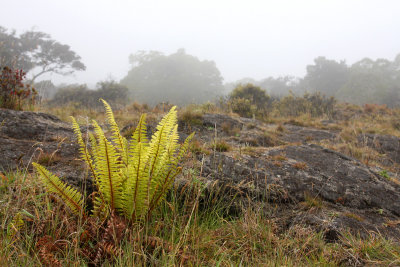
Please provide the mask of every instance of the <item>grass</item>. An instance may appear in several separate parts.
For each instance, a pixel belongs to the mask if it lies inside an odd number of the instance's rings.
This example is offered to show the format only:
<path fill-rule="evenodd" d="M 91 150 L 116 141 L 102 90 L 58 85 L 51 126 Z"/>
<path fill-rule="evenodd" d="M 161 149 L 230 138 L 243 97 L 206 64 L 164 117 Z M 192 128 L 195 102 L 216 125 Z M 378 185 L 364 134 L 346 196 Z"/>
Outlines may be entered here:
<path fill-rule="evenodd" d="M 226 142 L 223 140 L 219 140 L 212 144 L 211 143 L 210 149 L 212 149 L 219 152 L 226 152 L 231 150 L 232 149 L 230 145 Z"/>
<path fill-rule="evenodd" d="M 312 265 L 335 266 L 355 261 L 367 264 L 387 266 L 400 264 L 400 249 L 397 244 L 378 235 L 371 235 L 367 240 L 347 233 L 338 243 L 326 243 L 322 233 L 315 232 L 309 227 L 297 225 L 284 232 L 277 227 L 277 221 L 269 216 L 260 205 L 253 205 L 260 208 L 242 208 L 242 212 L 237 216 L 229 215 L 229 205 L 221 200 L 222 190 L 210 190 L 196 178 L 197 171 L 184 171 L 185 179 L 190 182 L 185 186 L 174 188 L 148 223 L 133 225 L 120 246 L 122 253 L 105 260 L 104 266 L 265 266 L 308 266 Z M 25 172 L 2 173 L 0 207 L 1 228 L 0 237 L 0 266 L 39 266 L 43 263 L 36 244 L 40 237 L 47 235 L 51 237 L 61 237 L 55 240 L 64 249 L 53 251 L 54 259 L 64 266 L 84 266 L 89 263 L 81 256 L 76 241 L 81 235 L 80 224 L 58 200 L 44 193 L 35 176 Z M 78 232 L 71 231 L 73 223 L 77 223 Z M 309 199 L 309 206 L 320 206 Z"/>
<path fill-rule="evenodd" d="M 297 162 L 293 164 L 293 167 L 299 170 L 304 170 L 308 167 L 306 163 L 304 162 Z"/>
<path fill-rule="evenodd" d="M 189 106 L 179 111 L 178 117 L 179 121 L 183 122 L 187 125 L 195 126 L 198 125 L 202 125 L 203 121 L 202 120 L 203 116 L 203 112 L 200 110 L 192 106 Z"/>
<path fill-rule="evenodd" d="M 211 151 L 207 149 L 205 145 L 200 142 L 200 141 L 196 139 L 192 141 L 190 147 L 190 151 L 193 153 L 200 155 L 204 154 L 207 155 L 211 154 Z"/>
<path fill-rule="evenodd" d="M 55 152 L 51 153 L 45 152 L 41 152 L 37 157 L 36 161 L 40 164 L 44 166 L 50 166 L 55 163 L 56 163 L 61 160 L 61 158 L 57 152 L 59 152 L 56 150 Z"/>
<path fill-rule="evenodd" d="M 324 207 L 324 204 L 320 197 L 311 195 L 309 193 L 305 193 L 304 196 L 304 201 L 300 204 L 303 204 L 301 205 L 309 209 L 314 208 L 320 209 Z"/>

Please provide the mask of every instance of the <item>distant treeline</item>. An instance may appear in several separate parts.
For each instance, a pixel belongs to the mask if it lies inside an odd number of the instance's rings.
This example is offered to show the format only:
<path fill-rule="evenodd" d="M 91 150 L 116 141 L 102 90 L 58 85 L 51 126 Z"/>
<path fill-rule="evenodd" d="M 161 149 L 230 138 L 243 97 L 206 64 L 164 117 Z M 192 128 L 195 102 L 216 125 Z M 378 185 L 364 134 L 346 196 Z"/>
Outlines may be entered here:
<path fill-rule="evenodd" d="M 47 81 L 36 83 L 35 87 L 43 98 L 52 99 L 51 103 L 57 104 L 71 102 L 89 106 L 97 105 L 98 98 L 103 98 L 110 102 L 123 103 L 130 101 L 135 101 L 152 105 L 163 102 L 181 105 L 214 101 L 224 96 L 228 96 L 236 87 L 251 84 L 266 92 L 267 96 L 275 99 L 293 95 L 313 94 L 319 92 L 321 96 L 334 97 L 340 101 L 361 104 L 371 103 L 396 107 L 400 106 L 400 54 L 392 61 L 385 59 L 374 60 L 366 58 L 350 65 L 343 61 L 330 60 L 323 57 L 316 58 L 313 64 L 306 66 L 307 72 L 304 77 L 285 76 L 276 78 L 270 77 L 258 81 L 251 78 L 247 78 L 231 83 L 222 84 L 223 78 L 213 61 L 201 61 L 193 56 L 187 54 L 181 49 L 168 56 L 156 51 L 146 52 L 142 51 L 130 56 L 131 69 L 126 76 L 119 82 L 103 82 L 99 83 L 96 90 L 89 90 L 86 85 L 70 85 L 61 87 L 56 87 Z M 235 105 L 241 105 L 240 100 Z"/>
<path fill-rule="evenodd" d="M 110 103 L 118 105 L 124 105 L 128 103 L 128 88 L 114 81 L 108 81 L 104 82 L 97 83 L 97 90 L 91 90 L 85 85 L 75 85 L 65 86 L 57 89 L 57 91 L 49 102 L 50 105 L 60 105 L 73 103 L 79 107 L 94 108 L 102 107 L 102 103 L 98 100 L 101 98 L 105 100 Z"/>
<path fill-rule="evenodd" d="M 400 53 L 393 61 L 382 59 L 373 60 L 368 58 L 365 58 L 351 65 L 347 65 L 345 61 L 338 62 L 321 57 L 316 58 L 313 64 L 306 67 L 307 71 L 306 76 L 302 78 L 287 76 L 276 78 L 271 77 L 257 81 L 251 78 L 246 78 L 233 83 L 229 83 L 225 85 L 228 92 L 232 90 L 239 84 L 244 84 L 251 83 L 265 89 L 271 96 L 285 96 L 291 91 L 298 94 L 319 92 L 327 96 L 333 96 L 341 101 L 362 105 L 367 103 L 384 104 L 390 107 L 400 106 Z"/>

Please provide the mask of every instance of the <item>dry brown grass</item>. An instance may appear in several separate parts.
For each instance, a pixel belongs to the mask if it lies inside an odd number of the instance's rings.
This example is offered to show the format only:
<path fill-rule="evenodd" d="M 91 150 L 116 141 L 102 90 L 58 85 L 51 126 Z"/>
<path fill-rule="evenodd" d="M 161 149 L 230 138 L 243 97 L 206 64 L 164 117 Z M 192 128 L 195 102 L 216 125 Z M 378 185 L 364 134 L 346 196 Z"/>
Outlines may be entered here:
<path fill-rule="evenodd" d="M 293 164 L 293 167 L 299 170 L 304 170 L 308 167 L 306 163 L 304 162 L 295 162 L 297 163 Z"/>
<path fill-rule="evenodd" d="M 270 216 L 261 203 L 243 207 L 240 215 L 230 216 L 229 209 L 221 190 L 209 191 L 198 179 L 199 171 L 187 163 L 186 167 L 182 178 L 187 181 L 187 185 L 175 188 L 165 202 L 154 214 L 152 219 L 145 224 L 131 226 L 121 245 L 120 251 L 110 247 L 110 256 L 105 259 L 104 266 L 237 266 L 300 266 L 321 265 L 336 266 L 342 264 L 351 264 L 350 258 L 364 264 L 396 265 L 400 264 L 400 249 L 396 243 L 373 234 L 366 239 L 344 233 L 343 238 L 336 243 L 327 243 L 322 233 L 316 232 L 308 226 L 295 225 L 283 232 L 277 225 L 277 219 Z M 79 253 L 79 240 L 84 237 L 83 226 L 57 198 L 44 193 L 35 176 L 27 173 L 15 172 L 1 174 L 0 185 L 0 261 L 3 266 L 39 266 L 46 262 L 66 266 L 88 265 L 88 260 Z M 306 196 L 303 206 L 308 210 L 325 208 L 319 197 Z"/>

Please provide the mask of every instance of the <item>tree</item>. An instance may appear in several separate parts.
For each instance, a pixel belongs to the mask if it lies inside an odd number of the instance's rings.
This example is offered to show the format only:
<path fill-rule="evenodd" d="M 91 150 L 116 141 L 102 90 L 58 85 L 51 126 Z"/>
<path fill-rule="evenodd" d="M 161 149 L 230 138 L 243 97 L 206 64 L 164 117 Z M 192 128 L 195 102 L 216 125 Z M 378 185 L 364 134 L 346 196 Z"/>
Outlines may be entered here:
<path fill-rule="evenodd" d="M 229 82 L 224 84 L 224 95 L 229 95 L 234 89 L 240 85 L 248 84 L 252 84 L 257 86 L 259 85 L 259 81 L 258 81 L 253 78 L 249 77 L 244 77 L 246 78 L 242 78 L 233 82 Z"/>
<path fill-rule="evenodd" d="M 41 80 L 43 81 L 35 82 L 33 86 L 37 90 L 38 94 L 37 100 L 41 101 L 44 100 L 53 98 L 56 93 L 58 90 L 57 86 L 54 85 L 51 80 Z"/>
<path fill-rule="evenodd" d="M 385 104 L 391 107 L 400 105 L 400 70 L 399 65 L 400 53 L 393 61 L 382 59 L 373 60 L 368 58 L 365 58 L 353 64 L 350 69 L 350 74 L 348 80 L 338 92 L 337 95 L 339 99 L 358 104 L 372 103 L 379 104 Z"/>
<path fill-rule="evenodd" d="M 15 31 L 8 32 L 6 28 L 0 26 L 0 66 L 2 67 L 6 66 L 12 69 L 22 69 L 31 76 L 31 83 L 33 83 L 36 78 L 46 73 L 56 73 L 62 75 L 66 75 L 71 74 L 75 71 L 84 70 L 86 69 L 85 65 L 80 61 L 81 59 L 68 45 L 62 44 L 52 39 L 50 35 L 42 32 L 30 31 L 17 35 Z"/>
<path fill-rule="evenodd" d="M 261 80 L 259 84 L 261 88 L 265 88 L 270 95 L 276 97 L 282 97 L 289 94 L 291 92 L 297 91 L 298 83 L 299 83 L 298 78 L 291 76 L 284 76 L 276 78 L 270 77 Z"/>
<path fill-rule="evenodd" d="M 337 62 L 333 60 L 329 60 L 324 57 L 319 57 L 314 60 L 314 65 L 307 65 L 307 73 L 303 81 L 308 89 L 312 91 L 318 91 L 325 94 L 329 96 L 334 96 L 336 93 L 347 81 L 349 73 L 347 65 L 344 61 Z"/>
<path fill-rule="evenodd" d="M 175 53 L 168 56 L 164 55 L 160 52 L 154 51 L 146 52 L 142 51 L 130 56 L 130 62 L 132 67 L 125 78 L 120 82 L 129 88 L 134 99 L 143 102 L 154 105 L 160 102 L 168 102 L 176 104 L 199 103 L 212 100 L 222 92 L 223 88 L 221 75 L 214 62 L 205 60 L 201 61 L 197 58 L 191 55 L 186 54 L 184 50 L 180 49 Z"/>

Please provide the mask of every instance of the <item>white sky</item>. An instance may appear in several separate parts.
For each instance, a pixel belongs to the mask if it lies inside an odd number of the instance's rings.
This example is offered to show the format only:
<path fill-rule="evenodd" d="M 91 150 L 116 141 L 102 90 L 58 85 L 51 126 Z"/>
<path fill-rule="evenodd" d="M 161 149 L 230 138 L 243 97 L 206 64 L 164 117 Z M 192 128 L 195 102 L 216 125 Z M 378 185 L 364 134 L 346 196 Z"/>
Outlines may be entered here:
<path fill-rule="evenodd" d="M 360 0 L 285 0 L 265 1 L 248 0 L 244 1 L 226 0 L 141 0 L 68 0 L 0 0 L 0 26 L 20 32 L 32 29 L 48 33 L 55 39 L 69 46 L 82 57 L 82 61 L 87 67 L 86 72 L 77 72 L 72 78 L 55 75 L 51 77 L 56 83 L 65 82 L 72 82 L 94 84 L 99 81 L 112 77 L 118 80 L 124 77 L 129 69 L 128 55 L 139 50 L 156 50 L 169 54 L 181 48 L 185 48 L 187 53 L 196 56 L 200 59 L 214 60 L 227 83 L 245 77 L 252 77 L 257 79 L 288 74 L 298 76 L 304 75 L 306 65 L 312 63 L 315 57 L 322 56 L 337 60 L 345 59 L 350 64 L 365 57 L 393 59 L 400 51 L 400 0 L 382 0 L 378 1 Z"/>

